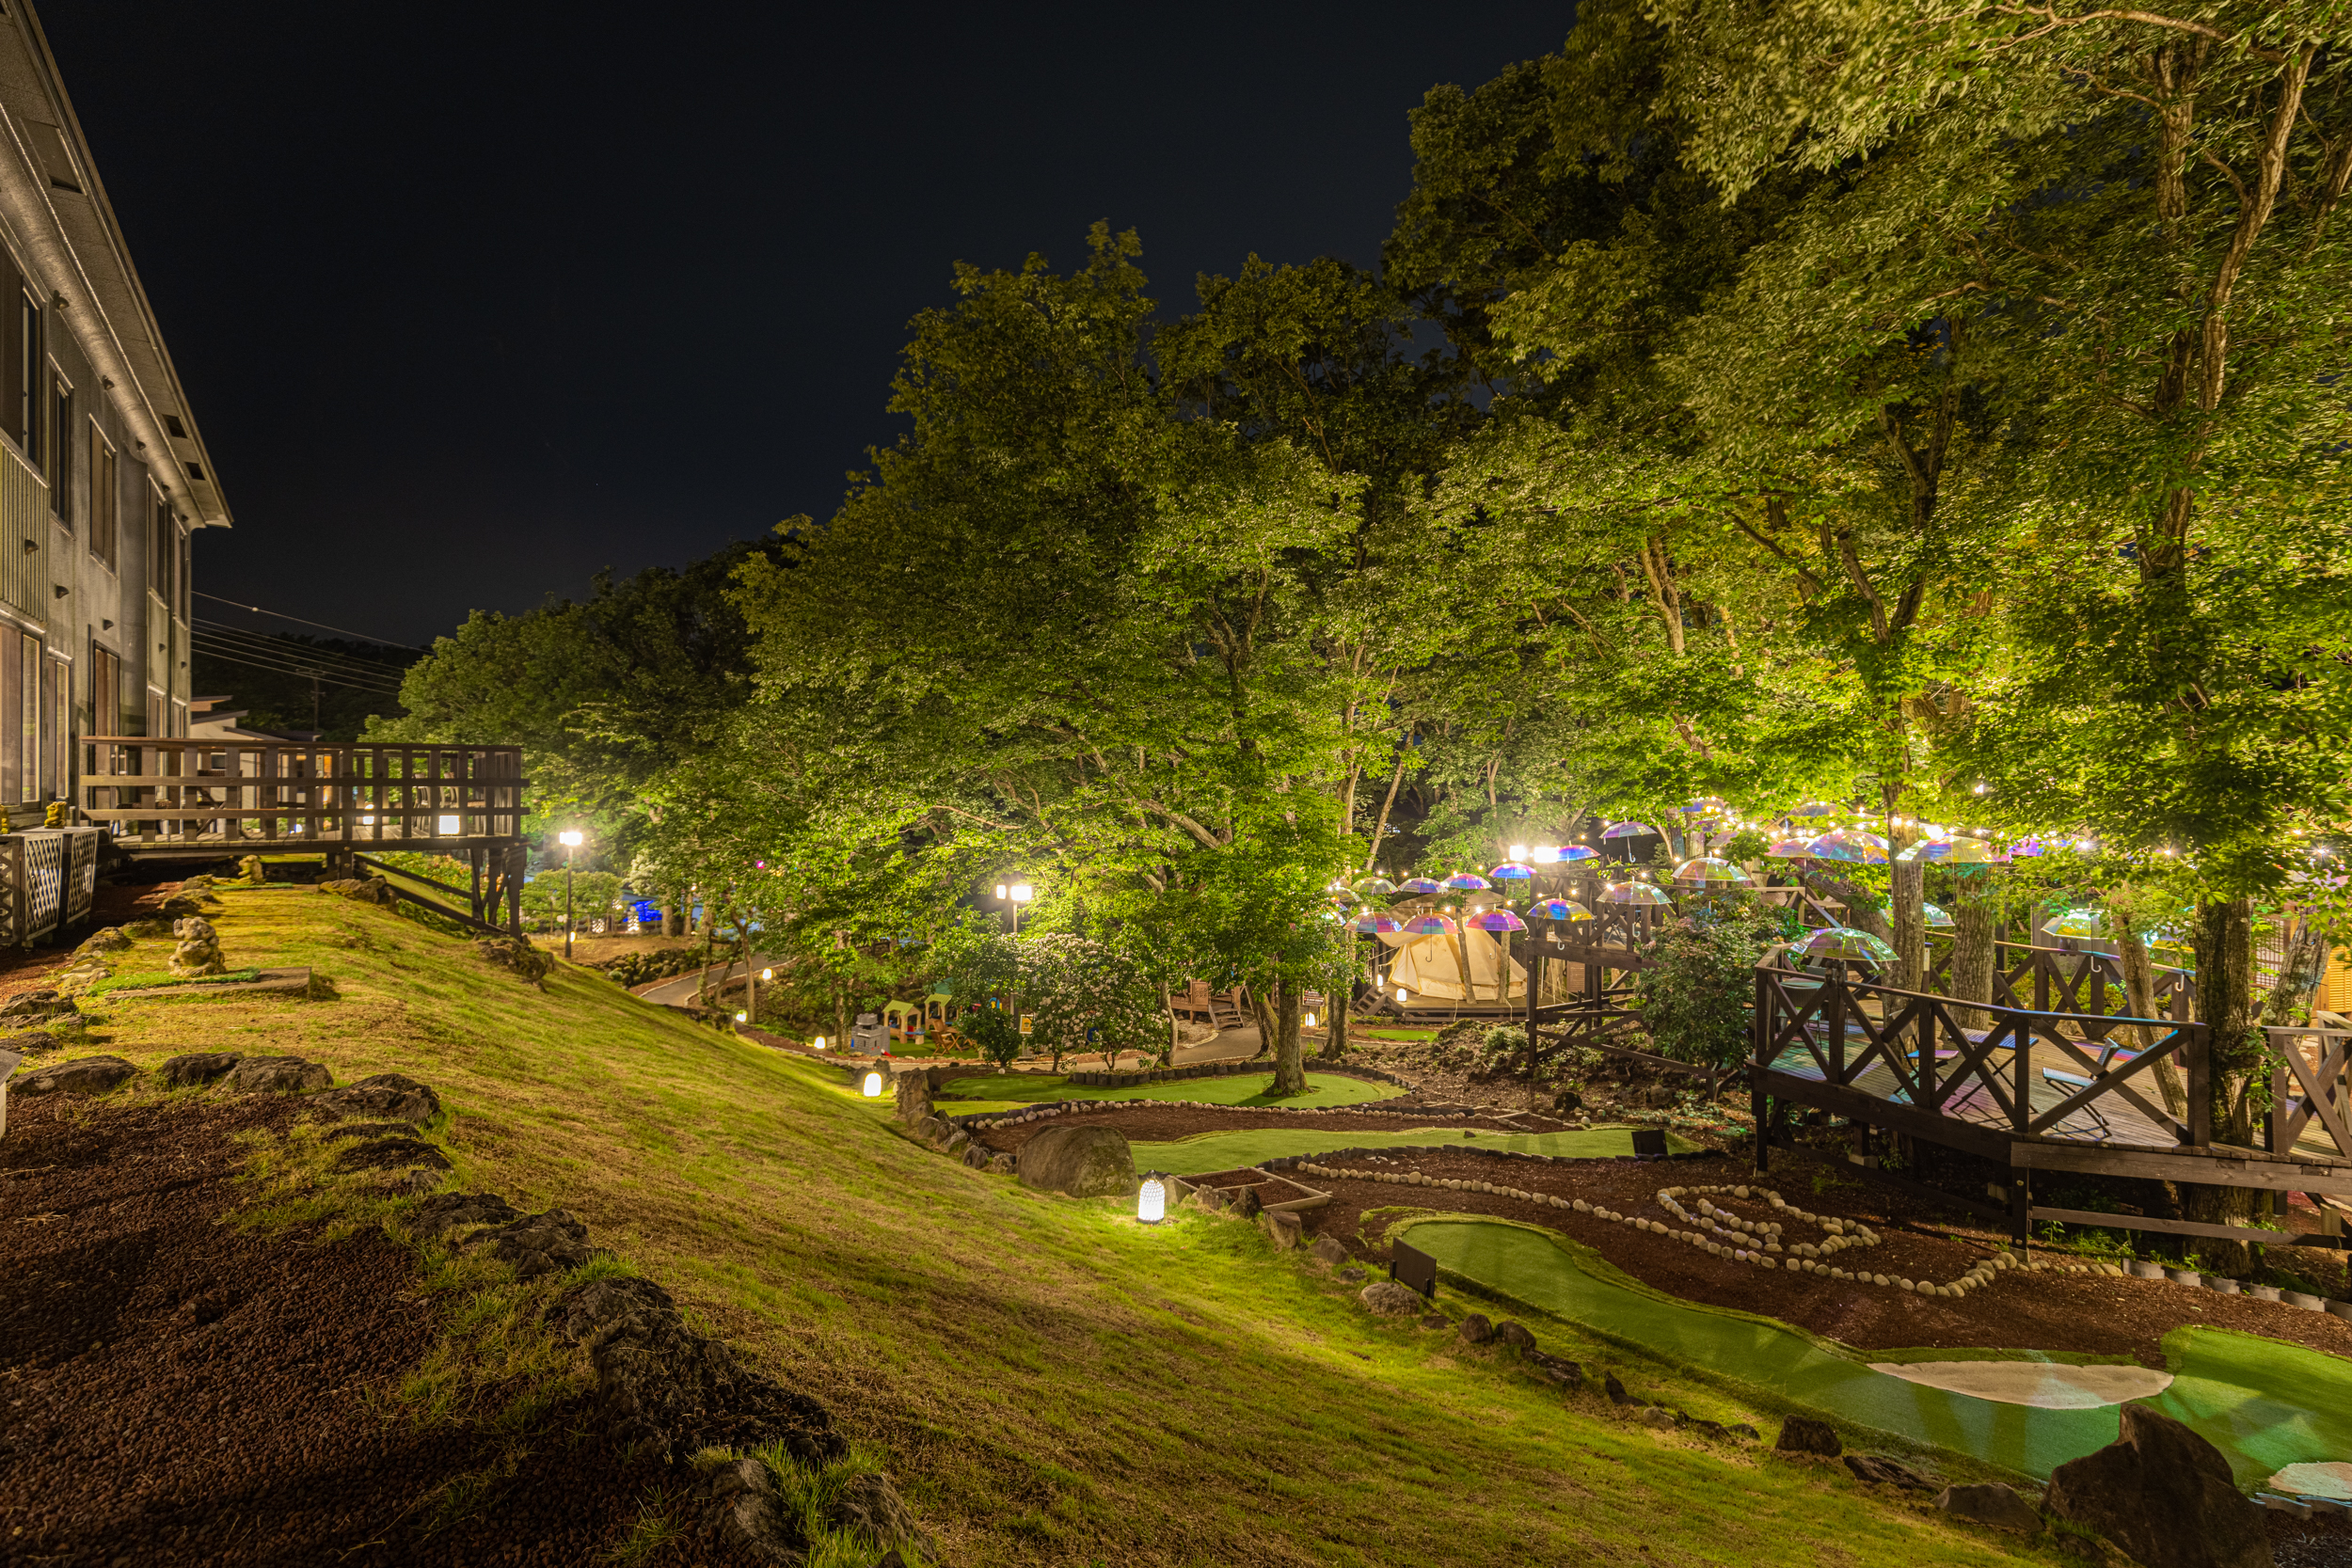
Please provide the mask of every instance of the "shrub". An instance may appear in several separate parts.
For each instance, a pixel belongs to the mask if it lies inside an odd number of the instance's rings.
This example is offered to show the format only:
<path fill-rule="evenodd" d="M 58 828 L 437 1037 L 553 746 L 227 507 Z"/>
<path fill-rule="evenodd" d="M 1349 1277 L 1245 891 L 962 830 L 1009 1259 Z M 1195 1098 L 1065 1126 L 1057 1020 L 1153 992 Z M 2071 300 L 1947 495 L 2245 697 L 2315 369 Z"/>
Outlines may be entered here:
<path fill-rule="evenodd" d="M 1651 967 L 1641 972 L 1637 987 L 1639 1007 L 1654 1051 L 1675 1059 L 1718 1069 L 1740 1060 L 1749 1046 L 1754 988 L 1753 970 L 1769 945 L 1781 938 L 1783 927 L 1778 913 L 1737 898 L 1718 898 L 1708 910 L 1678 921 L 1659 934 L 1650 952 Z"/>

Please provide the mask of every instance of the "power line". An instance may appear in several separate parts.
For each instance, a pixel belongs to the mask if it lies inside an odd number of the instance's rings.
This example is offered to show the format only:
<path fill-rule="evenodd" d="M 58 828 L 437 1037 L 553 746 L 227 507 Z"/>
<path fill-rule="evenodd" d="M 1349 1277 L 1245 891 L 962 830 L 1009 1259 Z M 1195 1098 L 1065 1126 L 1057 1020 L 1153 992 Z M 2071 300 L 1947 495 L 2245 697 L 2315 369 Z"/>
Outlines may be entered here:
<path fill-rule="evenodd" d="M 321 684 L 355 690 L 364 695 L 397 701 L 398 693 L 378 688 L 361 687 L 326 675 L 257 663 L 251 660 L 228 655 L 211 654 L 210 657 L 220 663 L 245 668 L 311 679 Z"/>
<path fill-rule="evenodd" d="M 207 645 L 200 634 L 194 650 L 210 659 L 309 679 L 314 679 L 338 686 L 395 698 L 400 694 L 396 684 L 352 679 L 341 672 L 282 660 L 276 660 L 243 648 Z"/>
<path fill-rule="evenodd" d="M 408 666 L 362 658 L 293 641 L 288 633 L 259 634 L 227 626 L 199 617 L 194 628 L 202 635 L 279 656 L 316 661 L 358 673 L 398 679 Z"/>
<path fill-rule="evenodd" d="M 316 627 L 380 645 L 423 654 L 429 651 L 393 641 L 378 638 L 326 624 L 270 610 L 200 591 L 191 590 L 191 594 L 258 614 Z"/>

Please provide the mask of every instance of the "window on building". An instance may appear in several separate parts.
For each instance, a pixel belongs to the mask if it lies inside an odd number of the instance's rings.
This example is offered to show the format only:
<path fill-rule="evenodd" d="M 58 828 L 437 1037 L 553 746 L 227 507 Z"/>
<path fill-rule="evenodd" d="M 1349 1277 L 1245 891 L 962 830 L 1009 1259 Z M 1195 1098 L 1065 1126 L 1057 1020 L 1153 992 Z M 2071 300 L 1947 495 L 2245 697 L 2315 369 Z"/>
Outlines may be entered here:
<path fill-rule="evenodd" d="M 16 441 L 29 462 L 39 466 L 46 456 L 40 445 L 41 417 L 48 390 L 40 302 L 12 259 L 0 250 L 0 429 Z"/>
<path fill-rule="evenodd" d="M 151 588 L 165 606 L 176 611 L 179 601 L 177 587 L 178 552 L 175 524 L 167 500 L 156 496 L 152 501 L 148 559 L 150 563 Z"/>
<path fill-rule="evenodd" d="M 113 736 L 121 734 L 121 706 L 120 663 L 117 656 L 103 645 L 93 642 L 91 666 L 92 736 Z"/>
<path fill-rule="evenodd" d="M 117 569 L 119 550 L 117 454 L 93 420 L 88 425 L 90 505 L 88 535 L 90 553 L 111 571 Z"/>
<path fill-rule="evenodd" d="M 34 801 L 41 799 L 42 715 L 41 678 L 44 660 L 41 641 L 27 634 L 21 639 L 19 698 L 21 732 L 20 800 Z"/>
<path fill-rule="evenodd" d="M 54 658 L 44 661 L 42 695 L 43 708 L 49 719 L 44 749 L 44 773 L 52 798 L 64 799 L 70 796 L 69 778 L 71 700 L 71 666 Z"/>
<path fill-rule="evenodd" d="M 48 451 L 41 462 L 49 477 L 52 510 L 59 521 L 71 530 L 76 521 L 72 492 L 73 471 L 73 398 L 72 389 L 62 379 L 53 378 L 49 386 Z"/>
<path fill-rule="evenodd" d="M 159 737 L 167 735 L 166 721 L 167 712 L 167 700 L 164 694 L 150 687 L 147 696 L 146 726 L 143 732 L 147 736 Z"/>

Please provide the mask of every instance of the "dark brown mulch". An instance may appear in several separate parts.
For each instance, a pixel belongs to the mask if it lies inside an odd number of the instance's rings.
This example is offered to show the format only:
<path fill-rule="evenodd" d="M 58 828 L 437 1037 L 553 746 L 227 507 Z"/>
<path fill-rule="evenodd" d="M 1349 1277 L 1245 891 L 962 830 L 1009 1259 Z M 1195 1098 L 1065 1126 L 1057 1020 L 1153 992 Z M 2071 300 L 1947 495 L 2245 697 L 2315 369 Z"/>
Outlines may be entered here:
<path fill-rule="evenodd" d="M 57 935 L 49 943 L 30 948 L 0 947 L 0 1000 L 42 986 L 51 973 L 64 966 L 75 946 L 97 928 L 118 926 L 151 916 L 158 906 L 177 891 L 178 883 L 122 886 L 102 883 L 95 890 L 92 917 L 87 921 Z"/>
<path fill-rule="evenodd" d="M 2352 1323 L 2328 1314 L 2151 1280 L 2045 1273 L 2013 1275 L 1961 1300 L 1947 1300 L 1718 1259 L 1687 1243 L 1574 1212 L 1482 1194 L 1301 1176 L 1310 1185 L 1333 1193 L 1331 1204 L 1300 1215 L 1310 1237 L 1329 1233 L 1365 1258 L 1386 1260 L 1386 1248 L 1368 1245 L 1360 1216 L 1375 1208 L 1432 1207 L 1533 1222 L 1569 1235 L 1647 1284 L 1687 1300 L 1763 1313 L 1865 1349 L 1928 1347 L 2026 1348 L 2129 1356 L 2161 1368 L 2163 1334 L 2185 1324 L 2204 1324 L 2259 1334 L 2352 1357 Z M 1733 1159 L 1543 1162 L 1450 1152 L 1427 1154 L 1394 1151 L 1318 1162 L 1353 1169 L 1412 1170 L 1433 1178 L 1472 1180 L 1594 1202 L 1629 1214 L 1675 1223 L 1655 1199 L 1662 1186 L 1736 1185 L 1752 1179 L 1746 1166 Z M 1844 1183 L 1815 1194 L 1814 1176 L 1842 1180 L 1834 1167 L 1804 1155 L 1776 1151 L 1766 1184 L 1806 1212 L 1859 1219 L 1883 1235 L 1883 1243 L 1838 1259 L 1856 1269 L 1947 1283 L 1991 1250 L 1994 1235 L 1904 1196 Z M 1715 1200 L 1748 1218 L 1770 1218 L 1766 1204 Z M 1785 1219 L 1788 1241 L 1819 1241 L 1815 1227 Z"/>
<path fill-rule="evenodd" d="M 485 1464 L 494 1451 L 485 1433 L 461 1423 L 417 1433 L 386 1395 L 435 1338 L 411 1253 L 376 1230 L 335 1242 L 246 1238 L 218 1223 L 235 1200 L 236 1132 L 284 1126 L 295 1109 L 286 1099 L 146 1105 L 18 1099 L 0 1153 L 0 1565 L 136 1563 L 146 1568 L 203 1564 L 586 1563 L 611 1547 L 656 1476 L 562 1435 L 573 1422 L 563 1413 L 483 1511 L 428 1537 L 419 1531 L 436 1488 Z"/>
<path fill-rule="evenodd" d="M 1202 1110 L 1153 1101 L 1118 1102 L 1099 1109 L 1062 1114 L 1035 1122 L 979 1130 L 974 1136 L 991 1148 L 1015 1150 L 1031 1136 L 1056 1125 L 1113 1125 L 1133 1141 L 1167 1142 L 1199 1133 L 1262 1127 L 1394 1132 L 1424 1125 L 1447 1131 L 1445 1135 L 1458 1138 L 1463 1128 L 1520 1132 L 1558 1131 L 1571 1124 L 1549 1117 L 1508 1119 L 1487 1116 L 1450 1118 L 1430 1112 L 1409 1100 L 1382 1102 L 1399 1109 L 1382 1113 L 1341 1112 L 1305 1114 L 1295 1112 L 1215 1108 Z M 954 1114 L 952 1101 L 939 1101 L 934 1106 L 946 1114 Z M 1416 1114 L 1428 1116 L 1425 1124 L 1415 1120 Z"/>
<path fill-rule="evenodd" d="M 2276 1568 L 2352 1568 L 2352 1519 L 2341 1515 L 2318 1516 L 2303 1521 L 2279 1511 L 2265 1513 Z"/>

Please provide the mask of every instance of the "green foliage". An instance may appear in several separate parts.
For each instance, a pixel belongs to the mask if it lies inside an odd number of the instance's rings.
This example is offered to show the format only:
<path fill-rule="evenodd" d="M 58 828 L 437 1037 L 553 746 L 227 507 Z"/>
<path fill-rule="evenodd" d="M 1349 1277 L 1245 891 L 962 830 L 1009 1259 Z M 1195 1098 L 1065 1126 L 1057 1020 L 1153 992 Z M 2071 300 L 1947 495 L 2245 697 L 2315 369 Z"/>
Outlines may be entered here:
<path fill-rule="evenodd" d="M 1638 974 L 1638 1006 L 1654 1050 L 1664 1056 L 1720 1069 L 1740 1061 L 1747 1053 L 1753 1010 L 1753 970 L 1768 947 L 1789 934 L 1785 913 L 1735 894 L 1717 895 L 1707 910 L 1682 918 L 1659 932 L 1650 954 L 1651 966 Z"/>

